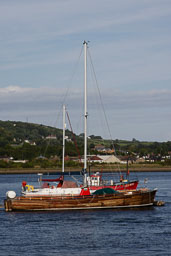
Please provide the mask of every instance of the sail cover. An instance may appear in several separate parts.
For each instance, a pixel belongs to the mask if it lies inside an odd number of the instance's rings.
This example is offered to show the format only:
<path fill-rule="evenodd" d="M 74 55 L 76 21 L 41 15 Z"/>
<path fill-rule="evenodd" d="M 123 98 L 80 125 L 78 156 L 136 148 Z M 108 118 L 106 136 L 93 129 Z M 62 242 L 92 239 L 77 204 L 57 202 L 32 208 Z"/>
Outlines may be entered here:
<path fill-rule="evenodd" d="M 111 188 L 104 188 L 102 189 L 97 190 L 92 194 L 97 195 L 113 194 L 118 194 L 119 192 Z"/>

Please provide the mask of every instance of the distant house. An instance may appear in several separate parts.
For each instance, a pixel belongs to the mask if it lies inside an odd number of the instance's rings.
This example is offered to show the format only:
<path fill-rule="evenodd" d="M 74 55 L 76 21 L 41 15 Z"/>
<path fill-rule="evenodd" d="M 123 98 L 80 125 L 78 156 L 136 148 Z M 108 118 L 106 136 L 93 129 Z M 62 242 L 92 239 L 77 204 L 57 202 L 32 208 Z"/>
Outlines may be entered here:
<path fill-rule="evenodd" d="M 13 160 L 14 163 L 27 163 L 29 161 L 27 160 Z"/>
<path fill-rule="evenodd" d="M 20 163 L 25 163 L 29 161 L 27 160 L 14 160 L 13 157 L 0 157 L 0 160 L 4 160 L 2 161 L 7 162 Z"/>
<path fill-rule="evenodd" d="M 143 157 L 139 157 L 138 159 L 137 157 L 136 163 L 142 163 L 146 162 L 146 159 Z"/>
<path fill-rule="evenodd" d="M 97 145 L 93 148 L 97 151 L 102 152 L 105 150 L 105 146 L 103 145 Z"/>
<path fill-rule="evenodd" d="M 105 147 L 105 152 L 109 154 L 110 154 L 114 153 L 114 149 L 106 148 Z"/>
<path fill-rule="evenodd" d="M 125 156 L 118 156 L 119 160 L 120 158 L 121 163 L 126 164 L 128 160 L 128 164 L 129 162 L 130 164 L 134 162 L 136 162 L 137 158 L 135 156 L 131 157 Z"/>
<path fill-rule="evenodd" d="M 35 142 L 32 142 L 28 140 L 24 140 L 24 142 L 29 144 L 33 146 L 37 145 L 36 144 Z"/>
<path fill-rule="evenodd" d="M 102 159 L 103 163 L 121 163 L 120 159 L 117 157 L 113 155 L 101 155 L 103 156 L 98 156 Z"/>
<path fill-rule="evenodd" d="M 120 159 L 113 155 L 99 155 L 95 156 L 91 156 L 89 157 L 89 161 L 92 163 L 121 163 Z"/>
<path fill-rule="evenodd" d="M 65 138 L 67 142 L 69 142 L 73 143 L 72 139 L 70 137 L 69 139 L 67 135 L 66 138 Z"/>
<path fill-rule="evenodd" d="M 12 160 L 10 157 L 2 156 L 0 156 L 0 161 L 8 162 Z"/>
<path fill-rule="evenodd" d="M 101 145 L 96 145 L 94 148 L 95 151 L 107 153 L 109 154 L 114 152 L 114 149 L 107 148 L 103 145 L 99 144 Z"/>
<path fill-rule="evenodd" d="M 56 140 L 57 139 L 56 135 L 49 135 L 45 138 L 48 140 Z"/>
<path fill-rule="evenodd" d="M 89 159 L 90 162 L 97 163 L 101 163 L 102 161 L 102 159 L 100 157 L 96 156 L 91 156 Z"/>
<path fill-rule="evenodd" d="M 81 162 L 79 161 L 83 162 L 82 158 L 81 160 L 80 157 L 72 157 L 74 156 L 68 158 L 70 159 L 68 160 L 76 162 Z"/>

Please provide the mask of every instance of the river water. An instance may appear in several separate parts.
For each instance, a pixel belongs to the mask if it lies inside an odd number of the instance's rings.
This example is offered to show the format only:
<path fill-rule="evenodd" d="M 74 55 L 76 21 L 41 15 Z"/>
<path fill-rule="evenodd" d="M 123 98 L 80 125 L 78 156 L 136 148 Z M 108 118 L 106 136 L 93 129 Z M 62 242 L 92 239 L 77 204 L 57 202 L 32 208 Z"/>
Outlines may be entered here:
<path fill-rule="evenodd" d="M 153 172 L 143 173 L 137 173 L 138 178 L 140 182 L 139 187 L 146 186 L 153 188 L 159 188 L 155 199 L 165 201 L 165 206 L 161 207 L 155 207 L 138 209 L 110 210 L 96 210 L 49 212 L 5 212 L 3 208 L 0 209 L 0 255 L 4 255 L 15 256 L 20 255 L 25 256 L 34 255 L 39 256 L 50 255 L 77 255 L 81 256 L 102 255 L 125 255 L 154 256 L 163 255 L 167 256 L 171 255 L 171 172 Z M 37 179 L 36 175 L 0 175 L 0 204 L 2 205 L 7 190 L 15 190 L 19 196 L 22 180 L 26 180 L 34 183 Z M 144 178 L 148 178 L 148 184 L 144 184 Z"/>

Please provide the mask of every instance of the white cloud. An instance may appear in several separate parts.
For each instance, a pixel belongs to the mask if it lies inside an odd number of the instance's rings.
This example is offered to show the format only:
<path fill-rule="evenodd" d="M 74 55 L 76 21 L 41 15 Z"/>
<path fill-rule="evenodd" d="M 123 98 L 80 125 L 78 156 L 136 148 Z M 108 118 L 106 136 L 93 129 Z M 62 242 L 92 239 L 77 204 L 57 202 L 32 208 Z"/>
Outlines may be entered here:
<path fill-rule="evenodd" d="M 73 90 L 68 93 L 66 89 L 50 88 L 42 88 L 44 87 L 38 88 L 25 88 L 18 86 L 9 86 L 4 88 L 0 88 L 0 100 L 1 104 L 4 103 L 11 103 L 9 102 L 18 103 L 29 103 L 33 103 L 34 100 L 42 105 L 46 102 L 50 104 L 53 101 L 60 104 L 65 100 L 66 104 L 78 107 L 78 106 L 82 100 L 83 94 L 82 96 L 82 90 L 71 89 Z M 171 90 L 162 89 L 160 90 L 141 91 L 127 92 L 123 92 L 116 90 L 104 90 L 100 93 L 103 99 L 103 104 L 106 105 L 107 109 L 111 109 L 112 104 L 114 108 L 123 109 L 143 107 L 170 107 Z M 88 100 L 91 107 L 96 108 L 95 103 L 95 98 L 97 98 L 93 90 L 89 90 Z M 65 95 L 67 93 L 70 95 Z"/>

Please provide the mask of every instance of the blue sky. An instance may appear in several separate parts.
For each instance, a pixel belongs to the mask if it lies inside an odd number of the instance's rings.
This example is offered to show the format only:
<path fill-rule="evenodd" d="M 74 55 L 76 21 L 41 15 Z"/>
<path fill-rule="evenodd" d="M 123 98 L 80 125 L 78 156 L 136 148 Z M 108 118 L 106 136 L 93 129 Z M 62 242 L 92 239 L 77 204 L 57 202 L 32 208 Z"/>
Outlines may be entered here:
<path fill-rule="evenodd" d="M 84 40 L 90 40 L 89 48 L 109 125 L 113 139 L 136 139 L 145 141 L 171 141 L 171 25 L 171 0 L 123 0 L 119 1 L 113 0 L 89 0 L 85 1 L 75 0 L 31 0 L 27 1 L 21 0 L 0 0 L 0 120 L 19 120 L 61 127 L 60 109 L 64 98 L 68 109 L 74 131 L 78 134 L 82 132 L 83 124 L 82 115 L 83 73 L 83 55 L 79 58 Z M 96 95 L 96 88 L 90 75 L 88 80 L 89 92 L 88 108 L 89 116 L 88 129 L 89 135 L 94 134 L 109 138 L 108 131 L 99 102 Z"/>

